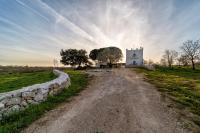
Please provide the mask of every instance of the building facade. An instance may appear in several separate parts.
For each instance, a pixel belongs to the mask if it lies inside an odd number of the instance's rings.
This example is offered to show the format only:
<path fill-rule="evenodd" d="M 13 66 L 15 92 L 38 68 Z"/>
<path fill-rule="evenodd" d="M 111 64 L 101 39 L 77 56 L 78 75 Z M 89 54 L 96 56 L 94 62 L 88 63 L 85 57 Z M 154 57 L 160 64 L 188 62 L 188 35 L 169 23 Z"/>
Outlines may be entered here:
<path fill-rule="evenodd" d="M 132 49 L 130 50 L 126 49 L 126 67 L 132 67 L 143 66 L 143 49 L 141 46 L 138 50 L 138 48 L 136 49 Z"/>

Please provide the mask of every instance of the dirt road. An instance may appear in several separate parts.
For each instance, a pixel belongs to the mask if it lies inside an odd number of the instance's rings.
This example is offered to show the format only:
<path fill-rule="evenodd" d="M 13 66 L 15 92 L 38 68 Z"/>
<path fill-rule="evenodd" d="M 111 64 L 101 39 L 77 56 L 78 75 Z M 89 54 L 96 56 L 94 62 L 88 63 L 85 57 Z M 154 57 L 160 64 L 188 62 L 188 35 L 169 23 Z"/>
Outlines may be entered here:
<path fill-rule="evenodd" d="M 182 133 L 189 132 L 185 129 L 184 129 L 179 119 L 178 114 L 174 110 L 168 106 L 170 104 L 166 98 L 163 98 L 157 90 L 153 86 L 146 82 L 142 80 L 142 77 L 138 75 L 134 72 L 129 69 L 116 69 L 109 72 L 89 72 L 92 74 L 96 74 L 95 78 L 88 87 L 88 88 L 70 102 L 62 105 L 56 109 L 48 113 L 42 118 L 35 122 L 29 127 L 22 132 L 27 133 Z"/>

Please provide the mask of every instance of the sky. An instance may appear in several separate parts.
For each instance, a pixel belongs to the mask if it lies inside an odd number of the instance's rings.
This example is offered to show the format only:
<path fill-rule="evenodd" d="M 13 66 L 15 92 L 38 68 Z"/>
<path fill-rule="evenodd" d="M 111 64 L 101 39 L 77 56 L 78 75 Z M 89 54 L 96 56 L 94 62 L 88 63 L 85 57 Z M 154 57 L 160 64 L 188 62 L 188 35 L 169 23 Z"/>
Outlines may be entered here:
<path fill-rule="evenodd" d="M 155 62 L 159 61 L 165 49 L 173 49 L 178 51 L 183 42 L 189 39 L 195 40 L 200 39 L 200 0 L 0 0 L 0 65 L 18 65 L 41 66 L 53 66 L 53 59 L 60 60 L 60 50 L 72 48 L 81 49 L 86 49 L 89 53 L 91 49 L 112 46 L 118 47 L 123 51 L 125 60 L 125 53 L 126 49 L 144 47 L 144 59 L 148 60 L 152 58 Z"/>

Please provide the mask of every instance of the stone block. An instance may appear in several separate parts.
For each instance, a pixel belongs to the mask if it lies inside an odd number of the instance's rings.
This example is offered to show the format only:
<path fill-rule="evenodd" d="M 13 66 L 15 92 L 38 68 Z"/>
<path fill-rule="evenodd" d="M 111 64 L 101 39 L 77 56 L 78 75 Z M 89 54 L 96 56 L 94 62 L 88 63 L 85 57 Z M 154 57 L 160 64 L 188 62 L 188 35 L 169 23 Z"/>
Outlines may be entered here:
<path fill-rule="evenodd" d="M 39 88 L 37 93 L 43 94 L 44 95 L 48 94 L 49 90 L 49 88 Z"/>
<path fill-rule="evenodd" d="M 21 102 L 21 98 L 19 97 L 14 98 L 8 99 L 6 103 L 4 104 L 7 106 L 20 104 Z"/>
<path fill-rule="evenodd" d="M 39 93 L 34 97 L 34 101 L 39 102 L 44 100 L 44 98 L 42 94 L 40 93 Z"/>
<path fill-rule="evenodd" d="M 13 97 L 21 97 L 22 93 L 17 90 L 18 91 L 13 91 L 12 96 Z"/>
<path fill-rule="evenodd" d="M 25 99 L 31 99 L 29 98 L 35 97 L 35 92 L 31 91 L 27 91 L 22 93 L 22 97 Z"/>
<path fill-rule="evenodd" d="M 5 105 L 2 103 L 0 103 L 0 110 L 4 109 Z"/>
<path fill-rule="evenodd" d="M 54 91 L 52 89 L 50 92 L 49 90 L 49 95 L 52 96 L 54 95 Z"/>
<path fill-rule="evenodd" d="M 26 101 L 22 101 L 24 102 L 21 102 L 21 105 L 24 107 L 28 106 L 28 103 Z"/>
<path fill-rule="evenodd" d="M 7 112 L 5 113 L 9 114 L 13 112 L 15 112 L 20 110 L 20 106 L 19 105 L 15 105 L 11 107 L 7 110 Z"/>
<path fill-rule="evenodd" d="M 39 103 L 33 100 L 27 100 L 27 103 L 30 104 L 37 104 Z"/>
<path fill-rule="evenodd" d="M 9 109 L 13 110 L 11 111 L 19 111 L 20 107 L 19 105 L 15 105 Z"/>

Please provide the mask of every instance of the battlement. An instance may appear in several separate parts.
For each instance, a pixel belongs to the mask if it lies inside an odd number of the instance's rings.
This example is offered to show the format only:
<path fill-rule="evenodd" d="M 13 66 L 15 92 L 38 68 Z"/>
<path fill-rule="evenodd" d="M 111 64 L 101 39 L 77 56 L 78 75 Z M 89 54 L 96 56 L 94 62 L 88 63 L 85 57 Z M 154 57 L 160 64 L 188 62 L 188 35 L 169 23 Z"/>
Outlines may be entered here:
<path fill-rule="evenodd" d="M 139 47 L 141 48 L 137 48 L 135 49 L 131 48 L 130 50 L 128 49 L 125 50 L 130 51 L 139 51 L 143 50 L 143 47 Z"/>

